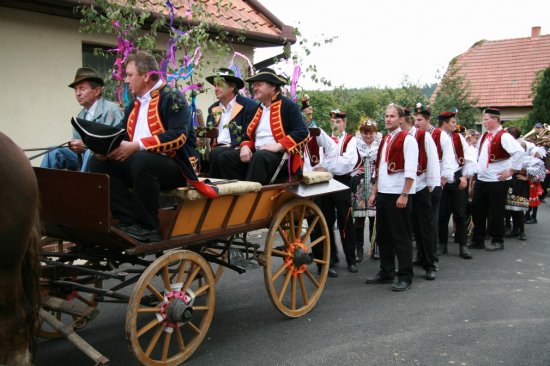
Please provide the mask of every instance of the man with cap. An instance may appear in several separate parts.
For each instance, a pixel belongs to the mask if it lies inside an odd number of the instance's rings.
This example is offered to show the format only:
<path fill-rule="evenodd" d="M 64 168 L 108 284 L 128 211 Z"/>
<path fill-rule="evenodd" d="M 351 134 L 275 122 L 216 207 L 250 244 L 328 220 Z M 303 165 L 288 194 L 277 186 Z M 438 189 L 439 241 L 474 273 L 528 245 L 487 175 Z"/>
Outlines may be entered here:
<path fill-rule="evenodd" d="M 302 105 L 301 110 L 307 124 L 308 128 L 312 128 L 317 127 L 316 121 L 313 118 L 313 108 L 310 104 L 310 100 L 309 95 L 305 94 L 302 99 Z"/>
<path fill-rule="evenodd" d="M 288 82 L 286 78 L 276 74 L 271 68 L 264 68 L 259 70 L 257 74 L 245 80 L 252 83 L 255 96 L 259 103 L 237 150 L 229 150 L 221 153 L 217 161 L 221 178 L 228 179 L 237 179 L 268 184 L 278 170 L 283 175 L 296 173 L 302 164 L 303 150 L 308 140 L 309 132 L 298 105 L 291 100 L 281 95 L 281 87 Z M 288 168 L 282 168 L 284 153 L 288 154 Z"/>
<path fill-rule="evenodd" d="M 83 108 L 76 117 L 115 127 L 122 127 L 123 110 L 116 104 L 103 98 L 102 94 L 104 82 L 95 69 L 84 67 L 77 70 L 74 80 L 69 86 L 74 89 L 77 101 Z M 91 155 L 91 151 L 87 149 L 80 136 L 77 131 L 73 129 L 73 135 L 68 147 L 60 148 L 54 150 L 45 155 L 40 167 L 49 168 L 88 171 L 88 161 Z"/>
<path fill-rule="evenodd" d="M 521 169 L 524 151 L 520 144 L 501 126 L 500 111 L 495 108 L 486 108 L 483 112 L 483 124 L 486 131 L 478 142 L 477 178 L 474 184 L 472 206 L 472 214 L 474 225 L 473 235 L 470 248 L 483 249 L 486 230 L 487 217 L 489 217 L 490 234 L 492 238 L 491 244 L 486 247 L 487 251 L 504 250 L 503 240 L 505 232 L 504 216 L 507 194 L 513 174 Z"/>
<path fill-rule="evenodd" d="M 218 100 L 208 108 L 208 115 L 206 125 L 207 128 L 217 127 L 219 131 L 218 137 L 211 141 L 211 150 L 209 158 L 209 177 L 220 177 L 219 164 L 218 159 L 220 154 L 225 151 L 230 149 L 234 149 L 239 146 L 245 133 L 248 121 L 252 118 L 254 112 L 257 105 L 254 101 L 239 94 L 239 92 L 244 86 L 244 81 L 236 76 L 232 69 L 220 68 L 216 74 L 206 78 L 207 81 L 214 86 L 215 95 Z"/>
<path fill-rule="evenodd" d="M 451 180 L 447 180 L 443 187 L 440 204 L 439 217 L 439 246 L 438 251 L 440 255 L 447 254 L 448 234 L 448 226 L 451 213 L 456 226 L 455 239 L 459 244 L 459 254 L 462 259 L 471 259 L 472 257 L 467 248 L 467 220 L 466 209 L 468 198 L 468 178 L 474 175 L 475 163 L 465 159 L 465 153 L 468 149 L 468 144 L 463 136 L 457 131 L 456 116 L 456 112 L 445 111 L 439 114 L 438 119 L 439 126 L 442 131 L 450 137 L 453 154 L 451 165 L 453 172 L 453 176 Z"/>
<path fill-rule="evenodd" d="M 428 280 L 433 280 L 437 277 L 435 273 L 437 260 L 434 232 L 434 224 L 431 194 L 435 187 L 440 186 L 440 166 L 437 148 L 430 134 L 424 130 L 414 126 L 415 119 L 409 115 L 404 118 L 401 128 L 416 139 L 418 146 L 418 164 L 416 176 L 415 193 L 412 197 L 412 225 L 419 257 L 422 258 L 422 266 L 426 272 L 425 277 Z"/>
<path fill-rule="evenodd" d="M 184 96 L 177 90 L 165 85 L 159 76 L 159 66 L 153 55 L 140 51 L 128 56 L 125 62 L 125 80 L 130 90 L 136 97 L 135 101 L 127 106 L 123 122 L 126 124 L 127 136 L 118 147 L 105 156 L 97 154 L 90 159 L 90 171 L 98 173 L 104 173 L 110 175 L 110 193 L 111 211 L 114 217 L 120 220 L 119 228 L 135 239 L 145 242 L 161 240 L 158 217 L 160 192 L 190 184 L 206 197 L 217 198 L 217 191 L 211 186 L 199 181 L 194 169 L 199 157 L 196 148 L 196 140 L 189 106 Z"/>

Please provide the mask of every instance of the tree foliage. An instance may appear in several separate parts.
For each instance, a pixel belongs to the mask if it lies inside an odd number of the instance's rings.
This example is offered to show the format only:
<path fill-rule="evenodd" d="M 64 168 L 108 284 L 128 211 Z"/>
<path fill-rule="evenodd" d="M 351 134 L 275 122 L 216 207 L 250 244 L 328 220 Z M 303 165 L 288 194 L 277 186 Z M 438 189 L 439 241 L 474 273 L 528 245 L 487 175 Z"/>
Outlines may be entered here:
<path fill-rule="evenodd" d="M 539 73 L 535 79 L 534 86 L 533 85 L 534 92 L 533 107 L 531 111 L 529 112 L 525 132 L 530 131 L 536 122 L 545 123 L 550 123 L 550 67 Z"/>
<path fill-rule="evenodd" d="M 454 108 L 458 109 L 457 122 L 467 128 L 474 128 L 476 115 L 479 114 L 479 109 L 475 107 L 478 100 L 471 95 L 470 84 L 460 72 L 460 68 L 452 61 L 447 71 L 440 82 L 440 86 L 432 106 L 432 115 L 436 115 L 444 111 L 449 111 Z"/>

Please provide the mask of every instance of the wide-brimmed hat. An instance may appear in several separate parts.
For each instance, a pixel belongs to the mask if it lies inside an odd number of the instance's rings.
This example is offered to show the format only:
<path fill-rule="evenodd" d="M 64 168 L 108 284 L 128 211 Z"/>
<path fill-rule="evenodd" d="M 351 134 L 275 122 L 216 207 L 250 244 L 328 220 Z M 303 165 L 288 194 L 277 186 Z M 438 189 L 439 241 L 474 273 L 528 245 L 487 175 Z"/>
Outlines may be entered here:
<path fill-rule="evenodd" d="M 86 120 L 81 118 L 73 117 L 71 123 L 81 137 L 81 139 L 88 148 L 95 153 L 106 155 L 119 146 L 124 137 L 125 131 L 124 129 L 119 128 L 96 122 Z"/>
<path fill-rule="evenodd" d="M 271 84 L 278 85 L 286 85 L 289 81 L 283 76 L 275 74 L 275 71 L 269 68 L 262 68 L 253 76 L 246 79 L 246 83 L 247 82 L 251 83 L 257 81 L 262 81 L 267 82 Z"/>
<path fill-rule="evenodd" d="M 82 67 L 77 70 L 74 81 L 70 84 L 68 86 L 72 88 L 73 88 L 79 83 L 85 80 L 89 80 L 94 81 L 98 83 L 102 86 L 104 85 L 104 81 L 100 76 L 98 72 L 95 69 L 87 67 Z"/>
<path fill-rule="evenodd" d="M 216 78 L 223 78 L 225 81 L 236 84 L 236 85 L 239 90 L 243 88 L 244 86 L 244 81 L 241 79 L 235 76 L 235 72 L 233 70 L 226 68 L 220 68 L 215 75 L 210 76 L 206 77 L 206 79 L 210 84 L 215 85 L 215 82 Z"/>

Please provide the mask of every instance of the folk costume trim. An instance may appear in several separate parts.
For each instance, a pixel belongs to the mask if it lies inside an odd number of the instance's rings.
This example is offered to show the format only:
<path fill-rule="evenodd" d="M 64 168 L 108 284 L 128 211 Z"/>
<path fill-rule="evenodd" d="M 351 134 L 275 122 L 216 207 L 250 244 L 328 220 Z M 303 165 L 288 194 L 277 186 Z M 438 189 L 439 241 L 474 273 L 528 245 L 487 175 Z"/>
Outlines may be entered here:
<path fill-rule="evenodd" d="M 441 139 L 440 141 L 442 129 L 438 128 L 435 128 L 435 127 L 430 130 L 430 132 L 432 137 L 436 145 L 437 150 L 440 163 L 442 161 L 443 153 L 441 145 Z"/>
<path fill-rule="evenodd" d="M 459 133 L 455 131 L 451 133 L 451 135 L 453 143 L 453 149 L 455 154 L 455 158 L 461 168 L 465 163 L 464 156 L 464 152 L 461 139 Z"/>
<path fill-rule="evenodd" d="M 310 136 L 309 141 L 306 146 L 307 152 L 307 154 L 309 158 L 311 166 L 314 167 L 320 162 L 320 148 L 316 137 L 314 136 Z"/>
<path fill-rule="evenodd" d="M 147 113 L 147 124 L 152 136 L 141 139 L 141 141 L 147 151 L 164 154 L 171 157 L 174 157 L 178 149 L 184 145 L 188 137 L 183 134 L 176 139 L 165 142 L 161 142 L 157 135 L 166 132 L 159 113 L 160 91 L 164 86 L 164 83 L 160 87 L 152 91 Z M 134 107 L 128 118 L 127 128 L 130 140 L 133 141 L 134 133 L 140 107 L 140 103 L 137 99 L 134 103 Z"/>
<path fill-rule="evenodd" d="M 501 141 L 502 135 L 508 132 L 503 129 L 497 132 L 493 137 L 489 139 L 489 144 L 487 148 L 488 158 L 488 163 L 496 162 L 510 158 L 510 154 L 502 147 Z M 480 143 L 480 148 L 478 152 L 478 158 L 481 152 L 481 148 L 485 140 L 488 136 L 489 132 L 485 132 L 482 136 Z"/>
<path fill-rule="evenodd" d="M 244 106 L 235 101 L 228 124 L 227 123 L 227 128 L 231 128 L 230 126 L 238 114 L 243 110 Z M 221 120 L 221 116 L 223 112 L 223 110 L 219 104 L 218 105 L 212 108 L 211 112 L 214 117 L 214 126 L 212 127 L 218 127 L 218 125 Z M 217 138 L 213 138 L 211 143 L 212 147 L 214 147 L 218 145 Z"/>
<path fill-rule="evenodd" d="M 425 136 L 426 132 L 424 130 L 418 129 L 416 131 L 415 137 L 417 141 L 419 150 L 418 158 L 417 175 L 418 177 L 422 174 L 427 171 L 427 162 L 428 162 L 426 150 L 425 145 Z"/>
<path fill-rule="evenodd" d="M 387 173 L 390 174 L 401 172 L 404 172 L 405 163 L 404 154 L 404 145 L 408 132 L 404 131 L 400 131 L 390 142 L 386 150 L 387 164 Z M 378 172 L 380 163 L 381 153 L 386 142 L 388 134 L 383 138 L 379 148 L 376 161 L 376 174 L 378 177 Z"/>

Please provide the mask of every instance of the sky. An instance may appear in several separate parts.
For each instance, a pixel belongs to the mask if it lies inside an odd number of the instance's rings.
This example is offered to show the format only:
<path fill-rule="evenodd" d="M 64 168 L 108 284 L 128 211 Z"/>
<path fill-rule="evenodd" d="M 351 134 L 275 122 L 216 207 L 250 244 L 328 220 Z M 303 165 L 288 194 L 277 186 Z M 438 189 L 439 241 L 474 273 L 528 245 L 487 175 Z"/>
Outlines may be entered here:
<path fill-rule="evenodd" d="M 406 80 L 420 85 L 436 83 L 445 71 L 450 60 L 466 51 L 475 43 L 481 40 L 497 40 L 530 37 L 532 26 L 541 26 L 541 35 L 550 34 L 550 0 L 466 0 L 458 1 L 436 0 L 340 0 L 336 1 L 318 0 L 260 0 L 271 12 L 287 25 L 298 27 L 303 37 L 309 41 L 338 37 L 332 44 L 311 48 L 312 54 L 303 58 L 302 65 L 315 64 L 320 75 L 331 81 L 333 86 L 343 86 L 347 88 L 378 87 L 398 87 Z M 255 63 L 279 53 L 281 49 L 271 48 L 258 50 L 255 55 Z M 299 84 L 303 89 L 327 89 L 302 75 Z M 286 64 L 276 70 L 292 75 L 292 65 Z M 293 52 L 304 53 L 299 46 L 293 46 Z"/>

